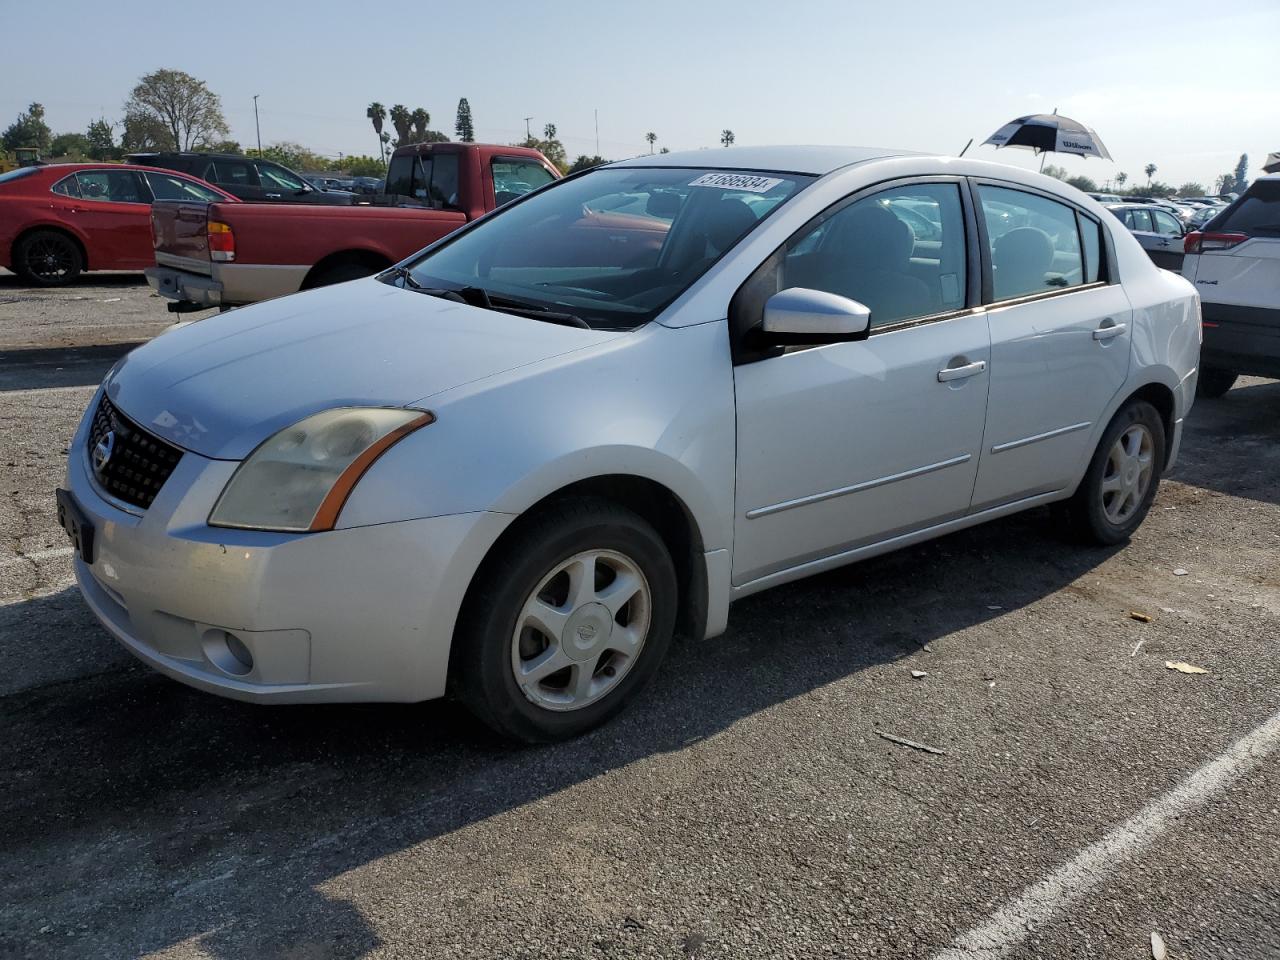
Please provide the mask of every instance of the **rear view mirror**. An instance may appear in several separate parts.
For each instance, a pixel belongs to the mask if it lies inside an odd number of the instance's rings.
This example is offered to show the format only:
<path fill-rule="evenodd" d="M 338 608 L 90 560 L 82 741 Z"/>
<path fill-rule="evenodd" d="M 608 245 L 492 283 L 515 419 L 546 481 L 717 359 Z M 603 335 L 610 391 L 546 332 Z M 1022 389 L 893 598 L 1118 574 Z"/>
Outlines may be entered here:
<path fill-rule="evenodd" d="M 871 312 L 869 308 L 860 302 L 827 292 L 798 287 L 780 291 L 769 298 L 764 307 L 764 316 L 761 330 L 764 340 L 771 344 L 818 344 L 853 341 L 863 339 L 868 335 Z"/>

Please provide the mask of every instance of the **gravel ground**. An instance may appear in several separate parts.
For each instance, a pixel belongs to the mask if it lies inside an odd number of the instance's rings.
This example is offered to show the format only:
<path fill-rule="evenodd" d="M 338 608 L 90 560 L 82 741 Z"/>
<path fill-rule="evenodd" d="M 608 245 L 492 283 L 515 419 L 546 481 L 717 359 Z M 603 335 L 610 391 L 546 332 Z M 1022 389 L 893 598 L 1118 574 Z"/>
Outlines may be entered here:
<path fill-rule="evenodd" d="M 151 673 L 123 653 L 95 623 L 75 593 L 51 501 L 76 419 L 120 346 L 160 332 L 172 319 L 135 279 L 98 280 L 58 293 L 26 291 L 0 275 L 0 652 L 0 723 L 6 734 L 0 761 L 0 957 L 271 957 L 932 957 L 1128 821 L 1145 824 L 1143 840 L 1095 868 L 1074 899 L 1055 887 L 1055 908 L 1028 919 L 1011 949 L 966 956 L 1149 958 L 1151 931 L 1160 931 L 1173 958 L 1280 957 L 1280 774 L 1275 757 L 1256 752 L 1237 779 L 1154 829 L 1144 811 L 1280 710 L 1280 384 L 1251 379 L 1193 411 L 1180 464 L 1136 538 L 1121 550 L 1082 549 L 1055 540 L 1039 510 L 755 596 L 734 607 L 726 637 L 675 647 L 651 692 L 614 724 L 570 744 L 523 750 L 492 739 L 454 705 L 261 708 L 203 695 Z M 1166 670 L 1167 659 L 1204 666 L 1204 676 Z M 926 753 L 879 736 L 900 736 L 946 752 Z"/>

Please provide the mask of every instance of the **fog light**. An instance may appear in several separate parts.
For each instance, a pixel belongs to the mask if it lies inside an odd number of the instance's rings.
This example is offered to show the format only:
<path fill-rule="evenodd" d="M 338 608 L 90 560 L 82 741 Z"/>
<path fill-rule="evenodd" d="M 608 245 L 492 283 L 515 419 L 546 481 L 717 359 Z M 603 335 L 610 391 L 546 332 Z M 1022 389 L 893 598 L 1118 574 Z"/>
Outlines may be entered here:
<path fill-rule="evenodd" d="M 202 647 L 206 657 L 216 668 L 231 676 L 242 677 L 250 673 L 254 665 L 254 659 L 251 651 L 237 636 L 223 630 L 213 629 L 206 632 L 202 638 Z"/>

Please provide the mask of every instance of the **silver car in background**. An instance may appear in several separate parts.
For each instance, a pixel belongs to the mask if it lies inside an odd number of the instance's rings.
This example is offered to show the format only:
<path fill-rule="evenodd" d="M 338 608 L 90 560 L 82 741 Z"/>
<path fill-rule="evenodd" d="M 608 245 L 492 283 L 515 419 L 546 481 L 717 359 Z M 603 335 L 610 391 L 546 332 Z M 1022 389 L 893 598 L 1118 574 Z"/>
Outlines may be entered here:
<path fill-rule="evenodd" d="M 873 149 L 790 147 L 647 156 L 598 168 L 527 195 L 379 276 L 271 301 L 176 328 L 126 356 L 94 396 L 72 443 L 58 511 L 78 550 L 74 572 L 89 607 L 126 648 L 163 673 L 200 689 L 253 702 L 417 701 L 454 693 L 502 734 L 530 741 L 570 737 L 606 720 L 655 678 L 674 632 L 701 639 L 724 632 L 732 601 L 783 583 L 1036 506 L 1051 505 L 1077 537 L 1120 544 L 1140 525 L 1176 452 L 1194 395 L 1200 339 L 1198 299 L 1186 280 L 1155 267 L 1129 232 L 1098 203 L 1050 177 L 986 162 Z"/>

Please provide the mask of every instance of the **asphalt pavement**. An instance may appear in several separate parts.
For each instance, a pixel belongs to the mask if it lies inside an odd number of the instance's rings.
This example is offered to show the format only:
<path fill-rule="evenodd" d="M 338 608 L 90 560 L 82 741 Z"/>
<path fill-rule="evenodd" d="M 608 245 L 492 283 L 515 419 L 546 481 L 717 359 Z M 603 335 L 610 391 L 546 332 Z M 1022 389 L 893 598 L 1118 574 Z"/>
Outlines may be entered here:
<path fill-rule="evenodd" d="M 67 543 L 54 521 L 53 498 L 71 435 L 98 379 L 127 345 L 160 333 L 173 319 L 136 279 L 91 280 L 65 291 L 31 291 L 0 275 L 0 777 L 0 956 L 217 958 L 478 957 L 669 957 L 1148 958 L 1157 931 L 1172 958 L 1280 958 L 1280 384 L 1252 379 L 1192 411 L 1181 461 L 1135 539 L 1121 549 L 1080 548 L 1057 539 L 1039 510 L 754 596 L 733 607 L 727 636 L 675 646 L 651 691 L 614 723 L 574 742 L 530 750 L 495 740 L 453 704 L 261 708 L 190 691 L 134 662 L 98 627 L 71 585 Z M 1179 673 L 1165 662 L 1184 662 L 1207 672 Z"/>

